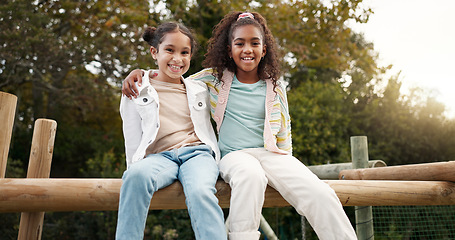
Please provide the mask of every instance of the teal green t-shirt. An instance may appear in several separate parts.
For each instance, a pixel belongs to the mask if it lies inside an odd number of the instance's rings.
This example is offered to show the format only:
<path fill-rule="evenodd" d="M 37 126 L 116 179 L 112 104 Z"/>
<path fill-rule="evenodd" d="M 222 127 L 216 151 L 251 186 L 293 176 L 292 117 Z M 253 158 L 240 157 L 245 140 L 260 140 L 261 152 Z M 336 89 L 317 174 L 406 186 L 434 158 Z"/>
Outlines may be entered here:
<path fill-rule="evenodd" d="M 265 81 L 261 80 L 253 84 L 247 84 L 239 82 L 236 76 L 234 77 L 229 94 L 226 108 L 222 124 L 219 133 L 219 145 L 222 157 L 230 152 L 247 148 L 255 148 L 264 147 L 263 133 L 264 129 L 265 111 L 266 87 Z"/>

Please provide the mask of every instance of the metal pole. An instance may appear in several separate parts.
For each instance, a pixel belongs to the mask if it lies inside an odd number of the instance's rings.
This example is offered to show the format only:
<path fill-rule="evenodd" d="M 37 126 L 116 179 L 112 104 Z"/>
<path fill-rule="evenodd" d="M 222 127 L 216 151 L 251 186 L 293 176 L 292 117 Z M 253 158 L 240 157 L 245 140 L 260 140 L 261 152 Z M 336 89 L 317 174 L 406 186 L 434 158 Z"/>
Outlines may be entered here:
<path fill-rule="evenodd" d="M 306 217 L 302 215 L 301 218 L 301 226 L 302 236 L 302 240 L 306 240 L 306 221 L 307 223 Z"/>
<path fill-rule="evenodd" d="M 374 238 L 372 207 L 370 206 L 355 206 L 356 228 L 357 236 L 359 240 L 373 240 Z M 367 136 L 355 136 L 351 138 L 351 151 L 352 165 L 352 169 L 363 168 L 368 168 L 368 151 Z"/>
<path fill-rule="evenodd" d="M 270 226 L 266 220 L 261 213 L 260 223 L 260 227 L 263 231 L 265 236 L 268 238 L 266 239 L 274 240 L 278 240 L 278 239 L 273 230 Z"/>

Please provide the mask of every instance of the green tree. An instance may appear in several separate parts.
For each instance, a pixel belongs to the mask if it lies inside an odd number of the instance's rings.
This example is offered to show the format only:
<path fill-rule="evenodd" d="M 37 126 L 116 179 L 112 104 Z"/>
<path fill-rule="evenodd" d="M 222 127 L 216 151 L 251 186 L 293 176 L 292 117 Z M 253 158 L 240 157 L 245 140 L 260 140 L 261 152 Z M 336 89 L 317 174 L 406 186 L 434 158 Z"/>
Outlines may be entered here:
<path fill-rule="evenodd" d="M 454 121 L 445 119 L 443 114 L 445 106 L 420 89 L 415 89 L 408 95 L 403 95 L 400 93 L 401 83 L 398 79 L 399 75 L 389 79 L 388 83 L 383 91 L 363 102 L 357 102 L 353 108 L 353 125 L 350 129 L 350 134 L 355 135 L 364 135 L 368 136 L 370 158 L 384 160 L 389 165 L 398 165 L 416 163 L 424 163 L 454 159 L 455 155 L 448 144 L 455 144 L 455 139 L 453 129 Z"/>
<path fill-rule="evenodd" d="M 138 37 L 145 25 L 155 23 L 154 17 L 159 16 L 148 12 L 148 2 L 134 3 L 127 1 L 108 2 L 104 1 L 28 1 L 20 0 L 3 2 L 0 6 L 0 26 L 2 30 L 0 35 L 2 50 L 0 54 L 0 87 L 3 91 L 10 92 L 18 96 L 18 112 L 15 124 L 11 155 L 14 159 L 27 159 L 29 150 L 33 122 L 38 118 L 44 117 L 57 120 L 58 126 L 54 155 L 53 168 L 51 172 L 52 176 L 76 176 L 78 168 L 83 168 L 85 161 L 97 152 L 105 152 L 114 146 L 117 153 L 123 152 L 120 120 L 118 112 L 119 92 L 116 84 L 128 70 L 139 62 L 146 62 L 146 52 Z"/>
<path fill-rule="evenodd" d="M 302 82 L 297 88 L 292 88 L 288 94 L 288 100 L 291 104 L 290 105 L 291 120 L 293 136 L 293 155 L 300 159 L 304 163 L 308 165 L 331 163 L 348 162 L 349 160 L 348 142 L 345 137 L 347 134 L 347 129 L 350 123 L 350 119 L 346 114 L 348 107 L 343 101 L 345 94 L 339 85 L 314 81 Z"/>

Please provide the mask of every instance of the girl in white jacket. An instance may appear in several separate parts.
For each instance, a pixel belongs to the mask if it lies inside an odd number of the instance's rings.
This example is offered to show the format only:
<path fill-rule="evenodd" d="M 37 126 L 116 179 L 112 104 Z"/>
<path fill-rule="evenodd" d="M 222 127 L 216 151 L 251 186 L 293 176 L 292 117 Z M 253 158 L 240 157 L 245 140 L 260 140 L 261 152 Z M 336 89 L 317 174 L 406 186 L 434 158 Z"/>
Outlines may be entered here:
<path fill-rule="evenodd" d="M 157 74 L 146 73 L 141 86 L 138 86 L 139 96 L 132 100 L 123 95 L 120 105 L 120 113 L 122 117 L 126 151 L 127 169 L 122 177 L 123 182 L 120 194 L 116 239 L 121 240 L 143 239 L 145 225 L 151 199 L 155 191 L 165 187 L 178 180 L 182 183 L 194 234 L 196 239 L 226 239 L 223 213 L 217 202 L 215 184 L 219 174 L 217 163 L 220 157 L 215 135 L 210 122 L 209 107 L 206 84 L 183 79 L 182 75 L 189 69 L 191 57 L 196 47 L 196 42 L 190 31 L 183 25 L 175 23 L 165 23 L 156 28 L 147 28 L 143 36 L 144 40 L 151 45 L 150 49 L 152 56 L 157 62 L 159 69 Z"/>

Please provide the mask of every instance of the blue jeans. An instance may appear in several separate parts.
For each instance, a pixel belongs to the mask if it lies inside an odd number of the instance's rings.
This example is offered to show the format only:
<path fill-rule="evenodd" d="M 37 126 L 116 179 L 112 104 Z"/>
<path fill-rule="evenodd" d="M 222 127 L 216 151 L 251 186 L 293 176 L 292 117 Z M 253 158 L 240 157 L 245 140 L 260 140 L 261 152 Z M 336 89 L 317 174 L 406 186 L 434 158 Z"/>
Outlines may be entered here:
<path fill-rule="evenodd" d="M 215 184 L 218 178 L 219 171 L 216 163 L 212 155 L 212 151 L 210 147 L 206 145 L 199 145 L 179 148 L 155 154 L 151 154 L 139 162 L 133 164 L 125 171 L 122 179 L 123 183 L 121 188 L 120 195 L 116 236 L 116 240 L 124 240 L 143 239 L 144 232 L 146 221 L 151 199 L 154 192 L 171 184 L 177 179 L 181 182 L 186 198 L 186 203 L 191 221 L 192 226 L 196 239 L 206 240 L 227 239 L 224 223 L 224 217 L 215 195 L 216 191 Z"/>

